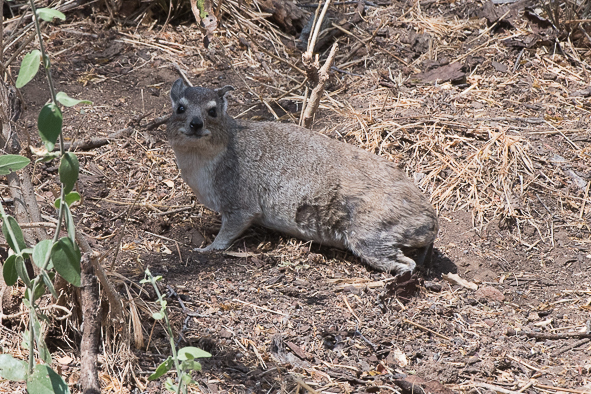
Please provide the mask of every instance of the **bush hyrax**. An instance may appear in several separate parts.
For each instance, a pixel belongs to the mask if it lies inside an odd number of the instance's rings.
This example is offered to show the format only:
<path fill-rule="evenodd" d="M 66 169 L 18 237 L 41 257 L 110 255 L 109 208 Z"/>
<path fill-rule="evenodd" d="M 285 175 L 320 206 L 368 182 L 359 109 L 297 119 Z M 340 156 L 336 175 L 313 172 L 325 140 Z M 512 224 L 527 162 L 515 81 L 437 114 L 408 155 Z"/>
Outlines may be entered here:
<path fill-rule="evenodd" d="M 205 251 L 228 248 L 237 237 L 253 223 L 300 238 L 325 245 L 348 249 L 378 271 L 401 273 L 415 269 L 415 261 L 404 253 L 414 256 L 418 264 L 430 258 L 433 243 L 438 231 L 437 216 L 429 201 L 401 170 L 387 160 L 359 148 L 292 124 L 235 120 L 227 114 L 226 93 L 234 89 L 228 86 L 215 90 L 198 87 L 187 87 L 181 78 L 174 83 L 171 92 L 173 113 L 167 125 L 167 134 L 183 178 L 192 189 L 201 203 L 221 214 L 222 222 L 221 228 L 213 243 L 199 251 Z"/>

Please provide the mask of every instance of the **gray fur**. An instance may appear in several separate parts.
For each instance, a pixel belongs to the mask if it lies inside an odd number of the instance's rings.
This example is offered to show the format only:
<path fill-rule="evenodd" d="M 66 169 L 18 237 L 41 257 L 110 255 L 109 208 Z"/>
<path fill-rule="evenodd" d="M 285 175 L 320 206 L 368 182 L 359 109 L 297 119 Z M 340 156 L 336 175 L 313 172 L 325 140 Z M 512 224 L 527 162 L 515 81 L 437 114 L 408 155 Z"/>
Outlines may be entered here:
<path fill-rule="evenodd" d="M 183 178 L 206 207 L 221 213 L 222 226 L 213 243 L 200 251 L 225 249 L 253 223 L 303 239 L 350 250 L 374 268 L 383 271 L 401 273 L 415 269 L 415 261 L 402 252 L 414 252 L 418 263 L 429 260 L 431 248 L 438 231 L 438 223 L 435 211 L 422 193 L 395 165 L 382 158 L 361 149 L 294 125 L 272 122 L 236 121 L 226 113 L 228 87 L 215 90 L 197 87 L 187 87 L 181 79 L 175 82 L 171 91 L 173 113 L 167 125 L 167 133 Z M 216 118 L 209 113 L 215 100 Z"/>

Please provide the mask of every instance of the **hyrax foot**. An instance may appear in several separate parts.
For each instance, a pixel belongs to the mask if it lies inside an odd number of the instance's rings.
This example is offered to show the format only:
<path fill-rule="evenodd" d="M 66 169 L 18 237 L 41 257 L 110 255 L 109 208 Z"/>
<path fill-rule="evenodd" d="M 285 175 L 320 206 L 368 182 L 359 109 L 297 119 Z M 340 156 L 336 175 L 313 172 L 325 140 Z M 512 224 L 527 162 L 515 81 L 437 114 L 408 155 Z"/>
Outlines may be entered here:
<path fill-rule="evenodd" d="M 406 272 L 411 272 L 415 269 L 416 265 L 415 261 L 409 257 L 405 256 L 403 252 L 397 247 L 389 245 L 387 246 L 381 246 L 373 245 L 373 247 L 361 244 L 356 247 L 351 247 L 352 251 L 369 265 L 377 270 L 397 274 L 402 274 Z"/>
<path fill-rule="evenodd" d="M 213 250 L 212 247 L 213 244 L 211 244 L 206 247 L 200 248 L 194 248 L 193 251 L 201 253 L 208 252 Z"/>
<path fill-rule="evenodd" d="M 406 272 L 413 272 L 416 266 L 416 264 L 414 260 L 404 255 L 401 250 L 396 250 L 390 258 L 380 261 L 379 266 L 374 266 L 375 268 L 398 275 L 402 275 Z M 370 265 L 374 265 L 370 263 Z"/>
<path fill-rule="evenodd" d="M 252 221 L 252 217 L 248 216 L 240 216 L 236 215 L 234 216 L 222 216 L 222 225 L 217 235 L 211 244 L 203 248 L 195 248 L 194 251 L 199 252 L 207 252 L 217 250 L 224 250 L 230 247 L 235 240 L 249 227 Z"/>

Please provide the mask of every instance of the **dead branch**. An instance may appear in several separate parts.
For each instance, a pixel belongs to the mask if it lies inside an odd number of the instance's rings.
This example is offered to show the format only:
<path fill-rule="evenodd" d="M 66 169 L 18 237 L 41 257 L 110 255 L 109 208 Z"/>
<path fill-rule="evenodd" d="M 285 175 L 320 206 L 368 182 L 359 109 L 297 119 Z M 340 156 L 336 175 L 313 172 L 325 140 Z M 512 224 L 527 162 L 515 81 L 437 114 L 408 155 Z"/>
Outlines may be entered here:
<path fill-rule="evenodd" d="M 404 322 L 408 324 L 412 325 L 422 330 L 430 333 L 434 335 L 443 339 L 445 339 L 451 342 L 453 340 L 452 339 L 435 331 L 421 325 L 415 322 L 411 321 L 407 319 L 403 319 Z"/>
<path fill-rule="evenodd" d="M 329 55 L 325 63 L 321 69 L 318 76 L 319 77 L 318 84 L 313 89 L 305 109 L 303 117 L 303 126 L 307 128 L 311 128 L 312 121 L 319 104 L 324 91 L 325 86 L 330 76 L 329 72 L 333 62 L 339 45 L 335 42 L 332 47 Z"/>
<path fill-rule="evenodd" d="M 552 357 L 557 357 L 562 354 L 572 349 L 574 349 L 585 344 L 589 343 L 591 340 L 591 338 L 585 338 L 561 349 L 557 351 L 552 354 Z"/>
<path fill-rule="evenodd" d="M 506 389 L 501 387 L 490 384 L 485 383 L 475 382 L 474 385 L 475 386 L 488 389 L 498 393 L 507 394 L 518 394 L 519 392 L 511 390 Z"/>
<path fill-rule="evenodd" d="M 74 151 L 78 150 L 81 151 L 86 151 L 90 150 L 95 149 L 108 144 L 110 142 L 106 139 L 93 138 L 89 139 L 85 139 L 81 141 L 76 141 L 71 143 L 69 142 L 64 143 L 64 149 Z"/>
<path fill-rule="evenodd" d="M 30 175 L 28 167 L 17 173 L 11 172 L 7 177 L 11 195 L 14 200 L 14 214 L 18 222 L 42 222 L 40 213 Z M 7 153 L 14 154 L 19 154 L 21 150 L 21 145 L 16 132 L 14 131 L 12 122 L 17 119 L 20 113 L 20 102 L 16 96 L 16 91 L 5 85 L 4 82 L 0 82 L 0 106 L 2 110 L 0 113 L 0 122 L 2 129 L 0 136 L 0 145 Z M 46 232 L 40 227 L 34 227 L 32 231 L 25 231 L 24 233 L 27 243 L 34 244 L 42 240 L 49 238 Z"/>
<path fill-rule="evenodd" d="M 99 346 L 100 332 L 100 306 L 98 297 L 99 291 L 97 279 L 93 265 L 90 260 L 90 255 L 86 253 L 81 260 L 81 269 L 82 273 L 81 282 L 81 298 L 83 319 L 84 323 L 82 337 L 80 346 L 81 360 L 80 383 L 84 394 L 100 394 L 100 384 L 98 379 L 97 362 L 97 355 Z"/>
<path fill-rule="evenodd" d="M 163 124 L 164 124 L 169 120 L 170 116 L 171 115 L 166 115 L 155 119 L 151 122 L 146 125 L 145 128 L 147 131 L 152 130 Z"/>
<path fill-rule="evenodd" d="M 105 291 L 108 299 L 113 321 L 117 324 L 124 323 L 122 304 L 121 300 L 118 294 L 107 277 L 99 261 L 98 257 L 94 255 L 93 251 L 85 237 L 82 233 L 77 230 L 76 233 L 76 240 L 82 252 L 88 254 L 94 269 L 94 271 Z"/>
<path fill-rule="evenodd" d="M 569 339 L 574 338 L 591 338 L 591 333 L 580 332 L 570 333 L 563 333 L 555 334 L 535 332 L 525 332 L 526 336 L 531 338 L 549 340 Z"/>

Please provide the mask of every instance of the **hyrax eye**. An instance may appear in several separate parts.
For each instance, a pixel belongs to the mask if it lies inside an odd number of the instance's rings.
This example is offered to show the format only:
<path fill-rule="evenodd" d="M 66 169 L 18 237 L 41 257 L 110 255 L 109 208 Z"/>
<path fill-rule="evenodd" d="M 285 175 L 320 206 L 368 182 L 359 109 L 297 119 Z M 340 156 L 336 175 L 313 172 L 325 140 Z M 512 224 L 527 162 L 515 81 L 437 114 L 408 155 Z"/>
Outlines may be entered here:
<path fill-rule="evenodd" d="M 176 112 L 178 113 L 176 114 L 181 114 L 185 112 L 185 107 L 183 105 L 179 105 Z"/>
<path fill-rule="evenodd" d="M 217 117 L 217 112 L 215 107 L 213 108 L 212 108 L 208 110 L 208 115 L 211 117 L 215 117 L 213 118 Z"/>

